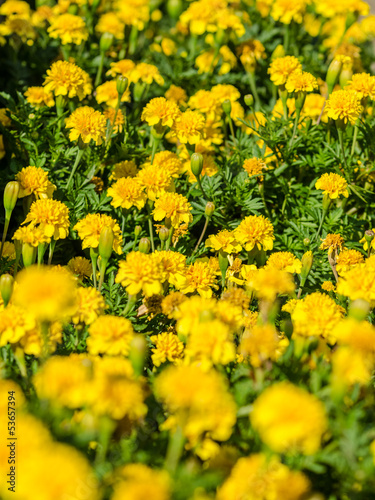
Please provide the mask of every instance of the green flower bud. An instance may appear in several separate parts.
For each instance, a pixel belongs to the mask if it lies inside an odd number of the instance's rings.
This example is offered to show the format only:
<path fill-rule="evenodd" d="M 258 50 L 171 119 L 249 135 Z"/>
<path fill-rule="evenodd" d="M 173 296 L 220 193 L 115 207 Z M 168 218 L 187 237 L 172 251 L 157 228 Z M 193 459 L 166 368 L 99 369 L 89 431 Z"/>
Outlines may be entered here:
<path fill-rule="evenodd" d="M 167 241 L 169 237 L 169 233 L 170 231 L 167 227 L 163 226 L 162 228 L 161 226 L 159 233 L 159 237 L 161 241 Z"/>
<path fill-rule="evenodd" d="M 29 244 L 24 242 L 22 245 L 22 256 L 24 267 L 28 267 L 34 264 L 36 260 L 37 254 L 37 247 L 35 247 Z"/>
<path fill-rule="evenodd" d="M 275 49 L 272 54 L 271 57 L 271 61 L 272 61 L 278 58 L 286 56 L 285 55 L 285 51 L 283 45 L 279 44 Z"/>
<path fill-rule="evenodd" d="M 113 40 L 113 35 L 110 33 L 103 33 L 100 39 L 100 45 L 99 43 L 100 50 L 101 52 L 105 52 L 109 50 L 112 44 Z"/>
<path fill-rule="evenodd" d="M 113 247 L 114 238 L 114 234 L 113 229 L 109 226 L 104 226 L 100 233 L 98 251 L 99 249 L 99 254 L 102 260 L 107 263 L 111 256 Z"/>
<path fill-rule="evenodd" d="M 331 204 L 331 200 L 332 201 L 328 194 L 324 194 L 323 196 L 322 205 L 323 211 L 328 211 L 329 208 Z"/>
<path fill-rule="evenodd" d="M 135 102 L 139 102 L 141 99 L 143 95 L 146 85 L 146 84 L 141 82 L 137 82 L 134 86 L 133 91 L 134 100 Z"/>
<path fill-rule="evenodd" d="M 203 167 L 203 161 L 204 163 L 203 155 L 200 153 L 193 153 L 191 156 L 191 167 L 192 173 L 196 176 L 194 177 L 199 177 L 202 171 Z"/>
<path fill-rule="evenodd" d="M 252 108 L 254 104 L 254 98 L 252 94 L 247 94 L 246 96 L 245 94 L 244 100 L 245 104 L 249 107 Z"/>
<path fill-rule="evenodd" d="M 4 206 L 6 212 L 6 216 L 9 218 L 16 204 L 18 197 L 20 186 L 19 182 L 15 181 L 10 181 L 12 182 L 8 182 L 6 186 L 5 186 L 3 198 Z"/>
<path fill-rule="evenodd" d="M 302 266 L 300 277 L 301 277 L 301 285 L 303 286 L 311 270 L 313 262 L 313 253 L 310 251 L 306 251 L 303 256 L 301 260 Z"/>
<path fill-rule="evenodd" d="M 167 12 L 170 17 L 174 19 L 176 19 L 179 17 L 183 10 L 183 4 L 182 0 L 168 0 L 166 8 L 167 8 Z"/>
<path fill-rule="evenodd" d="M 366 230 L 364 235 L 366 242 L 370 245 L 373 240 L 375 235 L 374 231 L 370 230 Z"/>
<path fill-rule="evenodd" d="M 232 108 L 231 103 L 232 102 L 228 99 L 226 99 L 222 104 L 222 106 L 223 110 L 228 117 L 230 116 Z"/>
<path fill-rule="evenodd" d="M 142 237 L 139 243 L 139 251 L 146 254 L 149 252 L 150 248 L 150 242 L 148 238 L 144 237 L 143 239 Z"/>
<path fill-rule="evenodd" d="M 304 246 L 309 246 L 311 242 L 310 238 L 304 238 L 303 242 Z"/>
<path fill-rule="evenodd" d="M 119 95 L 120 100 L 126 91 L 128 87 L 129 82 L 127 77 L 122 76 L 118 76 L 116 82 L 116 88 Z"/>
<path fill-rule="evenodd" d="M 9 302 L 12 295 L 13 289 L 14 281 L 13 277 L 9 274 L 3 274 L 0 278 L 0 292 L 3 300 L 5 308 Z"/>
<path fill-rule="evenodd" d="M 339 77 L 339 81 L 341 88 L 344 88 L 347 83 L 352 79 L 353 73 L 352 69 L 350 68 L 343 68 L 341 72 Z"/>
<path fill-rule="evenodd" d="M 207 202 L 205 209 L 205 213 L 206 217 L 211 217 L 213 214 L 215 210 L 215 206 L 213 202 Z"/>
<path fill-rule="evenodd" d="M 142 335 L 136 335 L 132 340 L 130 346 L 129 359 L 132 365 L 134 372 L 136 376 L 140 376 L 142 374 L 147 353 L 147 343 L 145 339 Z"/>
<path fill-rule="evenodd" d="M 342 63 L 340 60 L 334 59 L 331 63 L 329 67 L 327 72 L 326 81 L 328 88 L 328 94 L 331 94 L 336 83 L 337 83 L 342 67 Z"/>
<path fill-rule="evenodd" d="M 138 226 L 135 226 L 134 233 L 134 234 L 137 238 L 141 233 L 142 231 L 142 227 L 140 225 L 136 225 Z"/>

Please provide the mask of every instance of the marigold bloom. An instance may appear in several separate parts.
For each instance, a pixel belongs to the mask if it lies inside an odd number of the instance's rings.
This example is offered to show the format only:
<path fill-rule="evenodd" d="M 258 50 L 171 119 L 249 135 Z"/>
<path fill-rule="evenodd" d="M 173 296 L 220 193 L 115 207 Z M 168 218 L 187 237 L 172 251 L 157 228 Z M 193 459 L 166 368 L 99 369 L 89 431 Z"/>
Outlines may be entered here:
<path fill-rule="evenodd" d="M 30 266 L 20 272 L 17 276 L 17 281 L 18 285 L 14 290 L 12 297 L 12 302 L 34 315 L 39 320 L 49 322 L 63 320 L 72 315 L 76 304 L 76 288 L 74 278 L 67 273 L 62 273 L 52 268 L 40 266 Z"/>
<path fill-rule="evenodd" d="M 30 331 L 34 331 L 37 327 L 35 319 L 33 315 L 27 312 L 22 308 L 12 304 L 7 304 L 9 305 L 5 308 L 0 309 L 0 346 L 4 346 L 8 343 L 15 344 Z"/>
<path fill-rule="evenodd" d="M 155 221 L 160 221 L 166 218 L 170 219 L 171 225 L 175 228 L 179 227 L 181 223 L 189 224 L 192 220 L 192 213 L 191 215 L 192 208 L 190 204 L 183 195 L 175 193 L 163 192 L 155 202 L 154 209 L 152 213 Z"/>
<path fill-rule="evenodd" d="M 90 261 L 84 257 L 78 256 L 79 257 L 74 257 L 68 262 L 67 267 L 72 274 L 78 277 L 82 282 L 85 277 L 90 277 L 92 273 L 92 265 Z"/>
<path fill-rule="evenodd" d="M 294 21 L 300 24 L 303 20 L 303 14 L 305 13 L 307 5 L 310 3 L 310 0 L 275 0 L 272 5 L 271 15 L 275 20 L 287 25 Z"/>
<path fill-rule="evenodd" d="M 216 251 L 220 251 L 221 250 L 229 254 L 238 253 L 240 252 L 242 248 L 240 244 L 236 240 L 236 238 L 233 231 L 225 230 L 220 230 L 216 235 L 212 235 L 207 238 L 205 244 L 206 247 L 211 248 Z"/>
<path fill-rule="evenodd" d="M 55 103 L 52 92 L 47 91 L 44 87 L 30 86 L 24 94 L 28 102 L 33 106 L 38 109 L 44 107 L 44 106 L 48 107 L 52 107 Z"/>
<path fill-rule="evenodd" d="M 171 496 L 171 487 L 169 475 L 166 471 L 161 471 L 153 469 L 141 463 L 128 464 L 116 470 L 115 475 L 117 481 L 113 491 L 112 500 L 121 500 L 125 498 L 132 500 L 147 498 L 151 500 L 170 500 Z"/>
<path fill-rule="evenodd" d="M 16 179 L 20 184 L 20 188 L 18 196 L 20 198 L 33 194 L 34 194 L 36 198 L 52 198 L 53 191 L 57 188 L 48 180 L 48 173 L 41 168 L 33 166 L 23 168 L 20 172 L 16 174 Z"/>
<path fill-rule="evenodd" d="M 163 196 L 167 190 L 171 189 L 171 178 L 167 171 L 160 168 L 160 166 L 152 164 L 148 164 L 139 170 L 136 179 L 138 183 L 141 187 L 145 189 L 147 196 L 150 200 L 155 201 L 159 197 Z"/>
<path fill-rule="evenodd" d="M 367 98 L 365 97 L 370 97 L 371 101 L 375 99 L 375 77 L 367 73 L 359 73 L 353 75 L 351 80 L 346 84 L 346 89 L 355 91 L 360 99 Z"/>
<path fill-rule="evenodd" d="M 103 114 L 106 120 L 109 120 L 110 124 L 113 126 L 112 133 L 115 134 L 122 133 L 124 124 L 125 124 L 124 116 L 121 110 L 119 109 L 117 113 L 117 116 L 116 114 L 116 110 L 113 108 L 109 108 L 105 110 L 104 109 Z M 116 115 L 116 120 L 114 123 L 115 116 Z"/>
<path fill-rule="evenodd" d="M 342 238 L 340 234 L 327 234 L 326 238 L 325 239 L 321 239 L 322 242 L 319 248 L 320 250 L 324 250 L 328 249 L 328 254 L 331 255 L 334 251 L 336 254 L 339 249 L 341 251 L 344 243 L 344 239 Z"/>
<path fill-rule="evenodd" d="M 185 295 L 180 292 L 172 292 L 165 297 L 162 301 L 162 311 L 168 318 L 172 319 L 177 313 L 181 304 L 187 299 Z"/>
<path fill-rule="evenodd" d="M 153 255 L 155 260 L 160 264 L 162 271 L 162 282 L 167 281 L 172 285 L 176 286 L 177 288 L 184 284 L 185 279 L 184 274 L 186 270 L 186 256 L 178 252 L 166 251 L 157 251 L 153 253 Z"/>
<path fill-rule="evenodd" d="M 338 275 L 342 275 L 353 267 L 364 263 L 364 257 L 362 253 L 357 250 L 351 249 L 345 249 L 341 252 L 340 252 L 336 259 L 336 268 Z"/>
<path fill-rule="evenodd" d="M 154 65 L 149 64 L 142 62 L 136 65 L 131 74 L 131 80 L 135 83 L 141 81 L 146 84 L 150 85 L 154 82 L 161 86 L 164 85 L 164 78 L 159 74 L 159 69 Z"/>
<path fill-rule="evenodd" d="M 249 330 L 245 330 L 240 343 L 239 350 L 240 355 L 244 358 L 248 358 L 251 365 L 255 367 L 259 367 L 267 360 L 277 360 L 289 342 L 280 338 L 274 326 L 269 324 L 264 325 L 254 325 Z"/>
<path fill-rule="evenodd" d="M 198 69 L 198 74 L 206 73 L 213 70 L 220 62 L 220 68 L 218 72 L 219 75 L 223 75 L 228 73 L 236 66 L 237 62 L 236 56 L 233 53 L 228 46 L 224 45 L 220 47 L 218 55 L 216 54 L 214 48 L 201 53 L 195 60 L 195 65 Z"/>
<path fill-rule="evenodd" d="M 73 44 L 80 45 L 84 41 L 88 39 L 89 34 L 84 21 L 82 17 L 66 13 L 52 19 L 51 26 L 47 30 L 51 38 L 59 38 L 62 44 L 64 45 L 72 43 Z"/>
<path fill-rule="evenodd" d="M 129 354 L 131 341 L 134 335 L 134 331 L 131 323 L 128 319 L 117 316 L 105 315 L 97 318 L 89 327 L 89 336 L 87 340 L 88 353 L 95 355 L 102 354 L 127 356 Z"/>
<path fill-rule="evenodd" d="M 375 300 L 375 270 L 371 262 L 370 263 L 368 258 L 365 264 L 359 264 L 345 273 L 344 276 L 340 277 L 337 286 L 337 293 L 350 298 L 351 300 L 362 299 L 373 304 Z"/>
<path fill-rule="evenodd" d="M 95 28 L 96 31 L 101 34 L 108 33 L 112 34 L 117 40 L 124 40 L 124 33 L 125 27 L 124 23 L 120 20 L 115 12 L 108 12 L 102 15 L 101 15 Z"/>
<path fill-rule="evenodd" d="M 182 172 L 184 168 L 183 162 L 176 153 L 169 151 L 161 151 L 156 153 L 154 157 L 153 165 L 157 166 L 167 172 L 167 174 L 171 177 L 177 178 Z"/>
<path fill-rule="evenodd" d="M 302 71 L 302 67 L 301 64 L 297 58 L 293 56 L 286 56 L 284 57 L 279 57 L 273 60 L 268 68 L 268 72 L 271 76 L 270 75 L 271 80 L 276 86 L 280 86 L 286 83 L 288 78 L 294 71 L 298 70 Z"/>
<path fill-rule="evenodd" d="M 23 243 L 26 243 L 36 248 L 40 243 L 50 243 L 51 237 L 47 236 L 42 229 L 38 227 L 34 227 L 33 225 L 27 225 L 29 226 L 20 227 L 16 230 L 12 238 L 13 240 L 17 240 Z"/>
<path fill-rule="evenodd" d="M 328 195 L 330 199 L 335 199 L 342 195 L 347 198 L 349 195 L 347 181 L 341 176 L 335 173 L 325 173 L 318 179 L 315 185 L 316 189 L 322 190 L 324 194 Z"/>
<path fill-rule="evenodd" d="M 354 350 L 350 347 L 343 346 L 336 349 L 332 356 L 331 362 L 332 366 L 331 383 L 333 391 L 338 392 L 346 391 L 347 387 L 357 383 L 361 385 L 368 385 L 371 381 L 374 363 L 363 355 L 360 351 Z"/>
<path fill-rule="evenodd" d="M 125 24 L 131 26 L 135 26 L 139 30 L 144 30 L 145 24 L 149 21 L 150 13 L 150 8 L 148 0 L 127 0 L 126 4 L 122 0 L 117 0 L 114 4 L 118 16 L 121 21 Z"/>
<path fill-rule="evenodd" d="M 9 17 L 16 16 L 27 18 L 31 17 L 30 16 L 30 5 L 26 1 L 18 0 L 7 0 L 0 6 L 0 15 Z"/>
<path fill-rule="evenodd" d="M 275 456 L 269 457 L 265 454 L 260 453 L 239 459 L 232 469 L 230 475 L 218 489 L 217 500 L 228 500 L 239 499 L 254 500 L 269 499 L 300 500 L 310 492 L 310 483 L 307 477 L 301 471 L 293 471 L 281 462 L 279 457 Z"/>
<path fill-rule="evenodd" d="M 335 286 L 332 282 L 328 281 L 324 281 L 321 286 L 322 290 L 329 292 L 334 292 L 336 287 Z"/>
<path fill-rule="evenodd" d="M 185 294 L 198 292 L 201 297 L 208 298 L 212 296 L 212 289 L 218 289 L 217 280 L 217 272 L 210 267 L 206 262 L 197 261 L 187 268 L 185 276 L 186 277 L 186 281 L 179 290 Z"/>
<path fill-rule="evenodd" d="M 293 293 L 295 289 L 295 284 L 290 273 L 270 267 L 260 269 L 252 274 L 247 280 L 246 286 L 254 291 L 259 299 L 263 299 L 271 302 L 275 300 L 278 294 L 287 294 L 289 295 Z"/>
<path fill-rule="evenodd" d="M 140 210 L 145 204 L 147 200 L 147 197 L 138 179 L 130 177 L 122 177 L 107 190 L 107 195 L 112 198 L 111 204 L 116 208 L 121 207 L 129 210 L 133 205 Z"/>
<path fill-rule="evenodd" d="M 263 179 L 262 172 L 267 169 L 267 165 L 266 164 L 262 159 L 254 157 L 255 158 L 246 159 L 242 165 L 245 171 L 248 173 L 249 177 L 257 176 L 259 177 L 261 182 Z"/>
<path fill-rule="evenodd" d="M 193 145 L 198 143 L 202 137 L 202 132 L 205 124 L 205 120 L 203 116 L 199 113 L 191 110 L 187 110 L 179 115 L 174 122 L 172 132 L 183 145 L 187 143 Z"/>
<path fill-rule="evenodd" d="M 326 103 L 327 116 L 335 120 L 341 120 L 345 124 L 349 122 L 353 124 L 356 122 L 363 109 L 360 103 L 360 95 L 356 91 L 344 89 L 332 92 Z"/>
<path fill-rule="evenodd" d="M 174 102 L 179 106 L 186 106 L 188 98 L 185 89 L 182 89 L 184 88 L 173 85 L 171 85 L 169 89 L 165 92 L 165 98 L 169 100 Z"/>
<path fill-rule="evenodd" d="M 158 125 L 172 127 L 174 122 L 181 113 L 176 103 L 169 101 L 163 97 L 159 97 L 150 100 L 148 104 L 144 108 L 142 114 L 141 119 L 147 122 L 151 126 Z"/>
<path fill-rule="evenodd" d="M 73 324 L 84 324 L 89 325 L 93 323 L 99 316 L 104 314 L 104 311 L 107 306 L 106 305 L 103 297 L 99 291 L 94 288 L 90 287 L 86 288 L 80 286 L 77 290 L 77 295 L 76 299 L 77 303 L 77 307 L 75 312 L 72 318 Z"/>
<path fill-rule="evenodd" d="M 77 231 L 79 236 L 83 240 L 82 244 L 82 248 L 97 248 L 99 244 L 99 240 L 102 229 L 106 226 L 108 226 L 112 228 L 114 235 L 113 249 L 119 256 L 122 252 L 122 237 L 120 228 L 116 220 L 107 215 L 96 213 L 94 214 L 89 214 L 75 225 L 73 229 Z"/>
<path fill-rule="evenodd" d="M 271 254 L 267 261 L 266 266 L 268 268 L 276 269 L 282 271 L 299 274 L 301 271 L 302 265 L 301 261 L 294 256 L 291 252 L 276 252 Z"/>
<path fill-rule="evenodd" d="M 256 246 L 260 251 L 263 247 L 264 250 L 272 250 L 273 246 L 273 241 L 275 238 L 273 232 L 273 227 L 270 221 L 262 215 L 258 216 L 247 216 L 234 231 L 234 234 L 238 242 L 242 244 L 246 251 L 251 251 Z"/>
<path fill-rule="evenodd" d="M 161 293 L 162 289 L 161 283 L 162 277 L 162 267 L 156 260 L 152 254 L 145 254 L 138 251 L 133 251 L 127 254 L 126 259 L 119 262 L 119 270 L 116 279 L 116 283 L 120 283 L 125 288 L 129 295 L 136 295 L 142 291 L 146 297 Z"/>
<path fill-rule="evenodd" d="M 74 141 L 80 138 L 84 143 L 88 144 L 92 139 L 97 145 L 101 145 L 105 137 L 106 129 L 106 120 L 103 114 L 88 106 L 84 106 L 76 109 L 66 120 L 65 124 L 66 128 L 70 128 L 69 140 Z"/>
<path fill-rule="evenodd" d="M 311 73 L 305 72 L 301 70 L 299 71 L 297 70 L 290 74 L 285 85 L 286 90 L 290 93 L 298 93 L 302 92 L 304 93 L 311 92 L 318 88 L 318 84 L 317 80 Z"/>
<path fill-rule="evenodd" d="M 112 80 L 104 83 L 96 88 L 96 100 L 99 104 L 104 103 L 108 106 L 112 108 L 116 107 L 118 101 L 118 97 L 117 86 L 116 80 Z M 129 87 L 124 93 L 121 99 L 121 102 L 130 102 L 131 98 Z"/>
<path fill-rule="evenodd" d="M 288 382 L 279 382 L 264 390 L 254 403 L 252 412 L 250 416 L 251 422 L 255 430 L 259 433 L 262 440 L 274 451 L 281 453 L 298 451 L 307 455 L 312 454 L 319 450 L 322 437 L 327 429 L 327 419 L 324 406 L 315 396 Z"/>
<path fill-rule="evenodd" d="M 32 203 L 30 210 L 25 220 L 22 224 L 30 223 L 32 227 L 38 226 L 48 238 L 63 239 L 67 237 L 69 233 L 69 210 L 65 204 L 56 200 L 46 198 L 42 198 Z"/>
<path fill-rule="evenodd" d="M 92 92 L 92 87 L 91 81 L 89 75 L 75 64 L 65 61 L 57 61 L 52 64 L 50 69 L 47 70 L 47 75 L 43 83 L 46 92 L 53 92 L 55 96 L 62 95 L 71 98 L 76 96 L 81 100 Z"/>
<path fill-rule="evenodd" d="M 134 68 L 135 68 L 135 64 L 132 60 L 128 59 L 124 59 L 119 61 L 110 63 L 110 70 L 105 74 L 108 76 L 115 77 L 118 75 L 120 75 L 128 78 L 129 81 L 133 81 L 131 79 L 131 73 Z"/>
<path fill-rule="evenodd" d="M 176 334 L 172 332 L 164 332 L 157 335 L 150 336 L 150 339 L 156 347 L 151 349 L 152 353 L 153 353 L 151 357 L 153 364 L 157 367 L 164 363 L 168 361 L 175 363 L 182 358 L 184 349 L 184 344 L 181 342 Z"/>
<path fill-rule="evenodd" d="M 137 175 L 138 171 L 136 164 L 131 160 L 126 160 L 115 164 L 111 173 L 109 177 L 109 180 L 117 180 L 124 177 L 134 177 Z"/>

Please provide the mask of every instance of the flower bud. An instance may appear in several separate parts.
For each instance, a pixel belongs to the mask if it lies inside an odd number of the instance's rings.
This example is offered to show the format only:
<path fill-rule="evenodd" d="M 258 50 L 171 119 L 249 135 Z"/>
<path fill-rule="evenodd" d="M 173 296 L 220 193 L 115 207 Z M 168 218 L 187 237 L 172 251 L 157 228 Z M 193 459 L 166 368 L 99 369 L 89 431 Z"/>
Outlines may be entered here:
<path fill-rule="evenodd" d="M 304 238 L 303 242 L 304 246 L 309 246 L 311 242 L 310 238 Z"/>
<path fill-rule="evenodd" d="M 301 259 L 302 267 L 300 275 L 301 279 L 301 285 L 303 286 L 309 274 L 312 267 L 313 261 L 313 255 L 312 251 L 308 251 L 306 252 L 305 252 Z"/>
<path fill-rule="evenodd" d="M 140 82 L 138 82 L 134 85 L 133 90 L 133 94 L 134 100 L 135 102 L 139 102 L 141 99 L 143 95 L 146 85 L 147 84 Z"/>
<path fill-rule="evenodd" d="M 341 88 L 344 88 L 347 83 L 352 79 L 353 73 L 352 68 L 343 68 L 340 74 L 339 81 Z"/>
<path fill-rule="evenodd" d="M 99 250 L 99 254 L 102 260 L 107 263 L 111 256 L 112 252 L 113 245 L 114 239 L 114 234 L 113 229 L 109 226 L 104 226 L 101 231 L 99 239 L 99 244 L 98 248 Z"/>
<path fill-rule="evenodd" d="M 205 213 L 206 217 L 211 217 L 213 214 L 215 210 L 215 206 L 213 202 L 207 202 L 205 209 Z"/>
<path fill-rule="evenodd" d="M 275 49 L 271 55 L 271 61 L 272 61 L 278 58 L 286 56 L 285 55 L 285 51 L 283 45 L 279 44 Z"/>
<path fill-rule="evenodd" d="M 200 153 L 193 153 L 191 156 L 191 167 L 192 173 L 196 176 L 194 177 L 199 177 L 202 171 L 203 167 L 203 161 L 204 163 L 203 155 Z"/>
<path fill-rule="evenodd" d="M 331 63 L 329 67 L 327 72 L 326 81 L 328 88 L 328 94 L 331 94 L 336 83 L 337 83 L 342 67 L 342 61 L 338 60 L 339 59 L 334 59 Z"/>
<path fill-rule="evenodd" d="M 20 187 L 19 182 L 15 181 L 10 181 L 12 182 L 8 182 L 6 186 L 5 186 L 3 198 L 4 206 L 6 212 L 6 216 L 9 218 L 16 204 Z"/>
<path fill-rule="evenodd" d="M 244 101 L 245 103 L 248 107 L 252 108 L 254 103 L 254 99 L 252 94 L 247 94 L 246 96 L 245 94 Z"/>
<path fill-rule="evenodd" d="M 228 258 L 228 254 L 222 250 L 220 250 L 218 255 L 219 267 L 221 272 L 222 278 L 222 285 L 223 289 L 225 285 L 226 272 L 228 268 L 229 264 Z"/>
<path fill-rule="evenodd" d="M 110 33 L 103 33 L 100 39 L 100 45 L 99 43 L 100 50 L 101 52 L 105 52 L 109 50 L 112 44 L 113 40 L 113 35 Z"/>
<path fill-rule="evenodd" d="M 323 196 L 322 205 L 323 211 L 328 211 L 329 208 L 331 203 L 331 197 L 330 199 L 329 194 L 324 194 Z"/>
<path fill-rule="evenodd" d="M 366 230 L 364 235 L 366 242 L 370 245 L 373 240 L 375 235 L 374 231 L 370 230 Z"/>
<path fill-rule="evenodd" d="M 148 238 L 144 237 L 145 238 L 141 238 L 139 244 L 139 251 L 146 254 L 149 252 L 150 248 L 150 242 Z"/>
<path fill-rule="evenodd" d="M 0 292 L 3 300 L 5 308 L 9 302 L 12 295 L 13 289 L 14 281 L 13 277 L 9 274 L 3 274 L 0 278 Z"/>
<path fill-rule="evenodd" d="M 170 231 L 167 227 L 163 226 L 162 226 L 159 231 L 159 237 L 162 242 L 165 241 L 167 241 L 169 237 L 169 233 Z"/>
<path fill-rule="evenodd" d="M 370 310 L 370 306 L 369 302 L 363 299 L 356 299 L 350 303 L 349 310 L 349 317 L 353 318 L 358 321 L 362 321 L 365 320 Z"/>
<path fill-rule="evenodd" d="M 147 343 L 145 339 L 142 335 L 138 334 L 133 338 L 131 342 L 130 347 L 129 359 L 132 365 L 134 372 L 136 376 L 140 376 L 143 372 L 145 359 L 147 354 Z"/>
<path fill-rule="evenodd" d="M 222 108 L 225 114 L 229 117 L 231 113 L 232 108 L 231 103 L 232 102 L 228 99 L 226 99 L 222 104 Z"/>
<path fill-rule="evenodd" d="M 128 78 L 123 76 L 118 76 L 116 82 L 116 87 L 120 100 L 128 87 Z"/>
<path fill-rule="evenodd" d="M 183 10 L 183 5 L 182 0 L 168 0 L 166 8 L 167 8 L 167 12 L 170 17 L 174 19 L 177 19 L 180 15 Z"/>
<path fill-rule="evenodd" d="M 142 231 L 142 227 L 140 225 L 136 225 L 138 226 L 135 226 L 134 233 L 134 234 L 137 238 L 141 233 Z"/>
<path fill-rule="evenodd" d="M 28 267 L 34 264 L 36 260 L 37 254 L 37 247 L 35 247 L 29 244 L 24 242 L 22 245 L 22 256 L 24 267 Z"/>

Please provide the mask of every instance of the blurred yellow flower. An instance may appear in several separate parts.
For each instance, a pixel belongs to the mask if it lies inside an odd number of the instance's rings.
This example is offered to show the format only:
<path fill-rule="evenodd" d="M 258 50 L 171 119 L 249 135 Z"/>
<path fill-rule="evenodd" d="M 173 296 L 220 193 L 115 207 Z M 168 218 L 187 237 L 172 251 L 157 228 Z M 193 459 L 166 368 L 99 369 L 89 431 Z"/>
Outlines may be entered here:
<path fill-rule="evenodd" d="M 134 335 L 134 331 L 131 322 L 127 319 L 122 317 L 110 315 L 102 315 L 89 325 L 89 336 L 87 339 L 87 348 L 89 353 L 93 355 L 104 354 L 115 356 L 118 355 L 126 356 L 129 354 L 131 341 Z"/>
<path fill-rule="evenodd" d="M 72 44 L 80 45 L 84 41 L 88 39 L 89 34 L 84 21 L 82 17 L 67 13 L 53 18 L 50 26 L 47 30 L 51 38 L 60 39 L 63 45 Z"/>

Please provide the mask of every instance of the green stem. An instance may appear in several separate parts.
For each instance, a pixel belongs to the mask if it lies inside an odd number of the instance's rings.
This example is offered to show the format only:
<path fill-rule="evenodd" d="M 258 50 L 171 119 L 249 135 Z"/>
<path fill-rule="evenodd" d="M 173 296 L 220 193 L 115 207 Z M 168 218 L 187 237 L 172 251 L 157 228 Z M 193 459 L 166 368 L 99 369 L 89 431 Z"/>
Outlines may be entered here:
<path fill-rule="evenodd" d="M 293 132 L 289 147 L 292 147 L 296 134 L 297 129 L 299 121 L 301 110 L 302 109 L 296 109 L 296 115 L 294 125 Z"/>
<path fill-rule="evenodd" d="M 289 24 L 286 24 L 284 28 L 284 43 L 283 41 L 284 49 L 286 54 L 288 53 L 289 45 L 290 33 L 289 28 Z"/>
<path fill-rule="evenodd" d="M 340 145 L 343 157 L 343 160 L 345 168 L 345 175 L 347 178 L 348 172 L 348 168 L 345 155 L 344 141 L 343 138 L 343 132 L 342 128 L 338 127 L 337 128 L 339 140 Z"/>
<path fill-rule="evenodd" d="M 358 126 L 358 121 L 357 121 L 354 126 L 354 130 L 352 146 L 351 151 L 351 156 L 352 158 L 355 152 L 356 143 L 358 134 L 359 127 Z"/>
<path fill-rule="evenodd" d="M 47 244 L 45 243 L 40 243 L 38 246 L 38 259 L 37 257 L 38 266 L 39 266 L 43 263 L 43 259 L 45 254 L 45 252 L 47 248 Z"/>
<path fill-rule="evenodd" d="M 96 87 L 98 87 L 101 82 L 101 79 L 104 62 L 104 58 L 105 54 L 104 51 L 101 51 L 100 58 L 99 66 L 97 72 L 94 85 L 96 89 Z"/>
<path fill-rule="evenodd" d="M 233 122 L 230 116 L 228 116 L 228 121 L 231 134 L 231 135 L 233 139 L 234 141 L 235 139 L 235 135 L 234 131 Z"/>
<path fill-rule="evenodd" d="M 178 425 L 174 433 L 170 435 L 165 463 L 165 469 L 171 474 L 175 473 L 181 456 L 182 455 L 185 439 L 183 434 L 182 427 Z"/>
<path fill-rule="evenodd" d="M 200 176 L 196 176 L 197 182 L 204 198 L 208 200 L 210 200 L 206 194 L 203 188 L 201 181 Z"/>
<path fill-rule="evenodd" d="M 66 186 L 66 189 L 68 189 L 70 185 L 76 170 L 82 157 L 84 150 L 80 148 L 78 148 L 77 155 L 70 175 Z"/>
<path fill-rule="evenodd" d="M 254 106 L 256 111 L 259 110 L 261 105 L 260 100 L 258 93 L 256 84 L 255 79 L 254 73 L 250 72 L 248 72 L 249 82 L 250 86 L 254 99 Z"/>
<path fill-rule="evenodd" d="M 205 223 L 203 228 L 199 239 L 194 249 L 193 254 L 196 252 L 204 237 L 205 233 L 207 229 L 210 218 L 211 217 L 206 217 Z"/>
<path fill-rule="evenodd" d="M 97 281 L 96 277 L 97 265 L 98 254 L 98 250 L 97 248 L 95 249 L 91 248 L 90 251 L 90 255 L 92 263 L 93 279 L 93 284 L 95 289 L 97 286 Z"/>
<path fill-rule="evenodd" d="M 108 144 L 107 151 L 109 148 L 110 142 L 111 142 L 113 131 L 117 117 L 121 102 L 120 96 L 119 95 L 117 102 L 113 121 L 110 125 L 108 135 L 106 138 L 106 143 Z"/>
<path fill-rule="evenodd" d="M 155 250 L 154 240 L 153 231 L 152 219 L 151 214 L 150 214 L 148 218 L 149 233 L 150 237 L 151 247 L 153 253 Z"/>
<path fill-rule="evenodd" d="M 167 239 L 166 243 L 165 250 L 169 250 L 170 248 L 170 247 L 172 240 L 174 232 L 174 228 L 172 226 L 169 231 L 168 241 Z"/>
<path fill-rule="evenodd" d="M 130 55 L 134 54 L 137 44 L 138 33 L 138 29 L 133 25 L 131 29 L 129 40 L 129 51 L 128 49 L 129 55 Z"/>
<path fill-rule="evenodd" d="M 56 240 L 52 238 L 50 244 L 49 248 L 48 265 L 51 265 L 54 251 L 55 249 L 56 244 Z"/>
<path fill-rule="evenodd" d="M 329 210 L 323 210 L 322 218 L 315 237 L 315 240 L 317 240 L 320 234 L 325 218 L 328 211 Z"/>
<path fill-rule="evenodd" d="M 98 290 L 100 293 L 103 284 L 104 282 L 105 272 L 107 267 L 108 261 L 103 260 L 101 261 L 100 270 L 100 278 L 98 286 Z"/>
<path fill-rule="evenodd" d="M 1 257 L 3 252 L 3 248 L 5 243 L 6 238 L 10 222 L 10 216 L 6 216 L 5 221 L 3 233 L 1 245 L 0 252 L 0 259 Z"/>
<path fill-rule="evenodd" d="M 153 136 L 151 136 L 152 138 L 152 144 L 151 161 L 151 165 L 153 164 L 154 158 L 158 148 L 160 141 L 160 139 L 158 139 Z"/>

